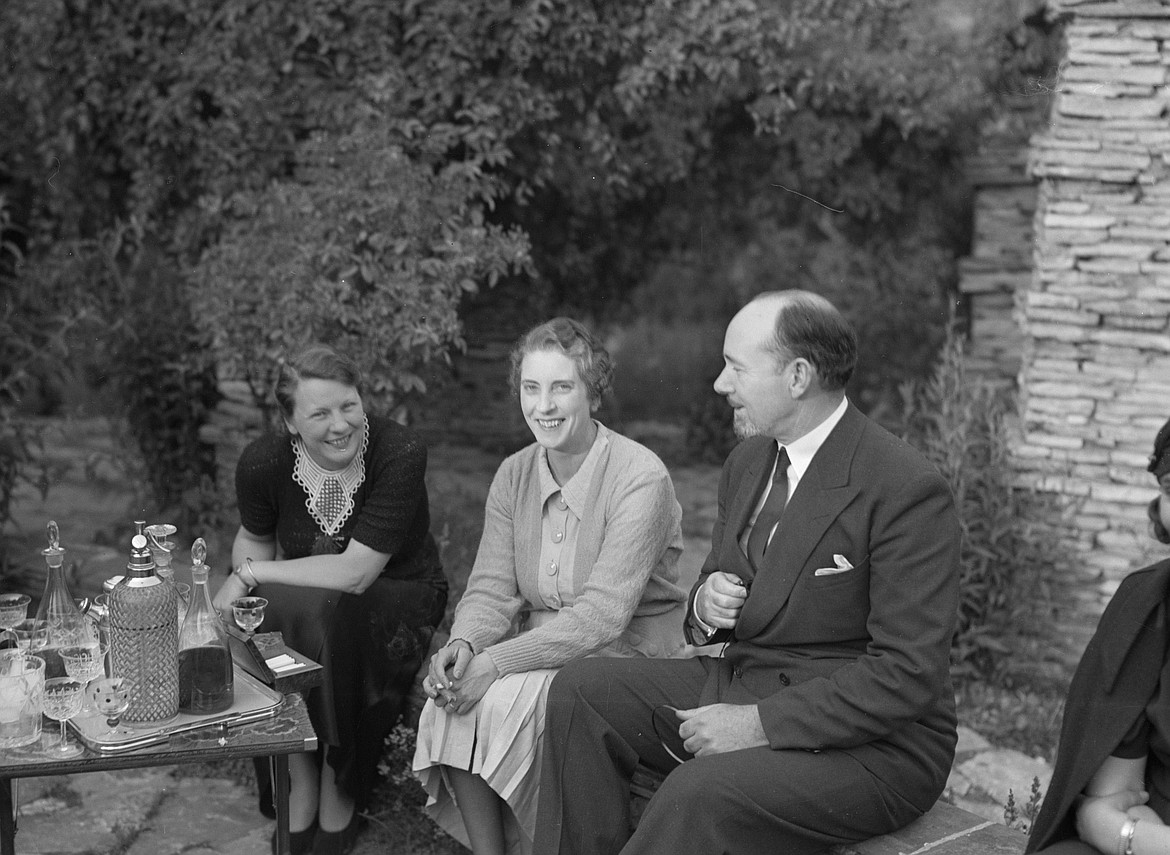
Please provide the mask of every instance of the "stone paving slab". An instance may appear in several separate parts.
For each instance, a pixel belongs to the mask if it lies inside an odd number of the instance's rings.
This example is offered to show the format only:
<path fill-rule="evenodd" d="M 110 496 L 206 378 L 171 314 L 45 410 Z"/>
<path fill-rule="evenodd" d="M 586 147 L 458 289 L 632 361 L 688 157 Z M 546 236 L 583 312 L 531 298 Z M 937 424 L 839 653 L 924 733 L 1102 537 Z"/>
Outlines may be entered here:
<path fill-rule="evenodd" d="M 172 767 L 141 769 L 19 780 L 17 795 L 20 806 L 17 823 L 16 848 L 18 855 L 100 855 L 111 852 L 133 855 L 268 855 L 274 823 L 258 814 L 251 788 L 232 780 L 213 778 L 174 778 Z"/>
<path fill-rule="evenodd" d="M 252 787 L 235 779 L 176 777 L 172 766 L 19 780 L 16 794 L 20 810 L 15 848 L 20 855 L 268 855 L 274 824 L 257 813 Z M 1002 822 L 1008 786 L 1013 789 L 1018 806 L 1027 803 L 1033 774 L 1046 789 L 1052 770 L 1043 761 L 1018 752 L 995 749 L 970 729 L 960 728 L 959 752 L 945 796 L 956 805 L 994 822 Z M 354 854 L 376 852 L 373 839 L 359 842 Z"/>

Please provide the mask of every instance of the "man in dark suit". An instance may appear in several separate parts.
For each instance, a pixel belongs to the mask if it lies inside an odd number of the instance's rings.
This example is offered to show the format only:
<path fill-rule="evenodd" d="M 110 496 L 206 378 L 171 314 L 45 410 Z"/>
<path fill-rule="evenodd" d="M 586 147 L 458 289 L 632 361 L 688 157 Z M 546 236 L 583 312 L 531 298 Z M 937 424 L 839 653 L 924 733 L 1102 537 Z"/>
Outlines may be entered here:
<path fill-rule="evenodd" d="M 715 655 L 676 660 L 588 659 L 569 664 L 555 678 L 549 696 L 535 849 L 536 853 L 618 853 L 799 855 L 898 829 L 930 808 L 944 788 L 953 757 L 956 725 L 948 662 L 958 598 L 959 526 L 947 482 L 919 453 L 866 418 L 843 395 L 856 360 L 855 335 L 831 303 L 812 293 L 786 291 L 760 295 L 734 316 L 724 338 L 724 368 L 714 386 L 732 405 L 740 442 L 723 467 L 710 554 L 691 593 L 685 631 L 693 644 L 721 644 Z M 638 761 L 667 775 L 630 836 L 629 781 Z"/>

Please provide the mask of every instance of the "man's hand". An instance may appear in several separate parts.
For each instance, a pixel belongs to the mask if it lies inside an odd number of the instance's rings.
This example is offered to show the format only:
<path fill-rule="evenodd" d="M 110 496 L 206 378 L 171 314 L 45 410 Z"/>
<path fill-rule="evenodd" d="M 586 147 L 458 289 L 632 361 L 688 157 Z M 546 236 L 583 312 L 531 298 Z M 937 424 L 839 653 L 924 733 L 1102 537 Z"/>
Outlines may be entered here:
<path fill-rule="evenodd" d="M 695 756 L 702 756 L 755 747 L 765 747 L 769 745 L 756 705 L 736 705 L 721 703 L 685 710 L 675 710 L 676 714 L 682 723 L 678 729 L 686 750 Z"/>
<path fill-rule="evenodd" d="M 719 629 L 733 629 L 737 624 L 740 612 L 748 594 L 747 587 L 738 576 L 720 571 L 712 572 L 697 593 L 694 604 L 695 613 L 706 625 Z"/>

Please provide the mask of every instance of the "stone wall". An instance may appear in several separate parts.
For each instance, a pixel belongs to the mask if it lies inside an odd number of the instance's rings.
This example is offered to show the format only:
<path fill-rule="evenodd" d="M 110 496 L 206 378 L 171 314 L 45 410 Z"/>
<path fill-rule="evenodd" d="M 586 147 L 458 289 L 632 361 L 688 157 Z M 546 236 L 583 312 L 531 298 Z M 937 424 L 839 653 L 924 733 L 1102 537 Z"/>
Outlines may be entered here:
<path fill-rule="evenodd" d="M 1037 200 L 1036 182 L 1028 173 L 1028 138 L 1046 121 L 1050 102 L 1045 91 L 1035 91 L 1008 98 L 1006 115 L 983 133 L 980 149 L 967 163 L 966 176 L 973 189 L 973 230 L 971 255 L 959 261 L 959 289 L 966 300 L 970 334 L 966 349 L 967 364 L 981 376 L 999 385 L 1012 386 L 1017 382 L 1025 338 L 1019 322 L 1019 304 L 1028 289 L 1032 274 L 1033 222 Z"/>
<path fill-rule="evenodd" d="M 1021 431 L 1014 451 L 1020 483 L 1054 495 L 1064 511 L 1053 521 L 1072 544 L 1092 584 L 1080 588 L 1085 607 L 1098 611 L 1124 575 L 1165 551 L 1147 536 L 1146 506 L 1156 493 L 1146 467 L 1154 433 L 1170 414 L 1170 22 L 1170 0 L 1099 3 L 1065 0 L 1050 3 L 1050 12 L 1063 18 L 1066 48 L 1047 127 L 1031 141 L 1030 173 L 1039 183 L 1033 272 L 1018 308 L 1025 343 L 1020 378 Z"/>

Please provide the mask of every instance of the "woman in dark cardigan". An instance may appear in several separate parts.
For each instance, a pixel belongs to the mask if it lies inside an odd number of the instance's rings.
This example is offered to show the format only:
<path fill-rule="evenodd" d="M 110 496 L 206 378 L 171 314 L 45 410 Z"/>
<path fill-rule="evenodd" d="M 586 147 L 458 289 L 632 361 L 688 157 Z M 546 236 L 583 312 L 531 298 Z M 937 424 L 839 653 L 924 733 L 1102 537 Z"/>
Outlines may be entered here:
<path fill-rule="evenodd" d="M 306 695 L 308 710 L 321 747 L 318 752 L 290 756 L 290 824 L 293 852 L 331 855 L 352 849 L 386 736 L 398 718 L 446 605 L 447 585 L 430 528 L 425 482 L 427 450 L 415 433 L 393 421 L 364 412 L 357 366 L 330 348 L 316 344 L 287 359 L 274 390 L 286 430 L 259 437 L 243 451 L 235 473 L 241 524 L 232 547 L 234 571 L 216 595 L 216 608 L 227 609 L 231 599 L 251 591 L 270 600 L 261 631 L 279 630 L 293 648 L 323 664 L 323 683 Z"/>
<path fill-rule="evenodd" d="M 1170 852 L 1170 608 L 1170 559 L 1126 576 L 1104 613 L 1070 685 L 1055 770 L 1041 810 L 1030 834 L 1027 851 L 1058 855 L 1149 855 Z M 1170 544 L 1170 420 L 1158 432 L 1148 469 L 1158 481 L 1159 495 L 1151 502 L 1149 515 L 1154 538 Z"/>

